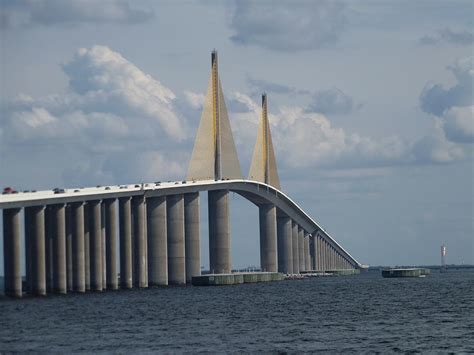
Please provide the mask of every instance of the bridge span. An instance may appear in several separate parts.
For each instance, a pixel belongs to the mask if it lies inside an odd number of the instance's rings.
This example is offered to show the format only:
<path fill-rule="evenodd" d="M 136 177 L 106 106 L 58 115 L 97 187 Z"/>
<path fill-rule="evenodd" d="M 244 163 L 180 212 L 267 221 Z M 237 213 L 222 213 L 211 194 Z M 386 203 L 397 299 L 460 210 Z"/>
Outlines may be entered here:
<path fill-rule="evenodd" d="M 232 272 L 229 192 L 236 192 L 258 206 L 260 231 L 260 266 L 263 271 L 296 274 L 303 272 L 361 268 L 361 264 L 354 258 L 292 200 L 281 191 L 269 121 L 266 94 L 262 94 L 262 113 L 248 179 L 243 180 L 218 71 L 217 51 L 213 51 L 211 57 L 211 75 L 186 179 L 185 181 L 32 192 L 12 193 L 0 196 L 0 207 L 3 211 L 5 294 L 16 297 L 22 296 L 21 263 L 21 236 L 24 235 L 26 280 L 26 292 L 35 295 L 44 295 L 48 292 L 58 293 L 96 291 L 121 288 L 144 287 L 159 285 L 184 285 L 201 274 L 200 245 L 200 192 L 208 191 L 209 257 L 210 273 L 224 274 Z"/>
<path fill-rule="evenodd" d="M 313 219 L 288 196 L 270 185 L 252 180 L 235 179 L 231 180 L 220 180 L 186 181 L 71 189 L 58 193 L 51 191 L 27 192 L 0 196 L 0 207 L 3 211 L 4 236 L 5 294 L 20 297 L 22 293 L 21 271 L 21 229 L 24 229 L 26 272 L 26 292 L 36 295 L 44 295 L 48 292 L 58 293 L 96 291 L 121 288 L 146 287 L 154 285 L 185 284 L 201 273 L 199 226 L 199 192 L 230 191 L 237 193 L 260 207 L 260 228 L 261 270 L 294 274 L 304 271 L 321 271 L 339 269 L 360 268 L 361 264 L 340 245 Z M 230 262 L 230 245 L 218 245 L 214 248 L 210 245 L 210 256 L 222 263 Z M 209 217 L 228 221 L 228 210 L 215 211 L 211 200 L 209 200 Z M 224 222 L 218 235 L 230 235 L 230 225 Z M 24 209 L 24 222 L 20 221 L 20 211 Z M 120 245 L 120 252 L 117 256 L 117 240 Z"/>

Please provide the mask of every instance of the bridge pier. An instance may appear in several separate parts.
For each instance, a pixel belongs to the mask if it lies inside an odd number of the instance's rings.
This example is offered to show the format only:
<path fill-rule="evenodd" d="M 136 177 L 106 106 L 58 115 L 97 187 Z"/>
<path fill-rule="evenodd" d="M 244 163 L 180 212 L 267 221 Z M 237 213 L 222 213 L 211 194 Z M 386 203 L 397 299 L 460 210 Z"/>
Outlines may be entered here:
<path fill-rule="evenodd" d="M 200 215 L 199 192 L 189 193 L 184 195 L 184 212 L 185 234 L 185 260 L 186 282 L 191 283 L 193 276 L 201 276 L 200 249 Z"/>
<path fill-rule="evenodd" d="M 260 237 L 260 258 L 261 270 L 267 272 L 277 272 L 277 237 L 276 214 L 276 207 L 271 204 L 259 205 L 259 215 Z"/>
<path fill-rule="evenodd" d="M 72 249 L 73 251 L 72 242 L 72 224 L 71 217 L 72 219 L 71 210 L 71 205 L 67 203 L 65 212 L 66 216 L 65 215 L 66 221 L 66 274 L 67 288 L 67 292 L 73 292 L 73 272 Z"/>
<path fill-rule="evenodd" d="M 173 195 L 167 196 L 167 209 L 168 257 L 168 281 L 170 285 L 182 285 L 186 284 L 185 255 L 184 207 L 184 199 L 182 194 Z"/>
<path fill-rule="evenodd" d="M 51 206 L 52 220 L 52 229 L 53 251 L 52 255 L 53 273 L 53 285 L 52 289 L 54 293 L 63 294 L 67 294 L 66 255 L 66 241 L 65 208 L 66 210 L 65 204 L 56 204 Z"/>
<path fill-rule="evenodd" d="M 129 289 L 133 287 L 132 280 L 132 230 L 131 207 L 131 197 L 130 196 L 119 198 L 119 227 L 120 249 L 120 287 L 124 289 Z"/>
<path fill-rule="evenodd" d="M 92 291 L 103 291 L 102 251 L 102 237 L 101 214 L 101 200 L 88 201 L 89 207 L 89 216 L 90 258 L 90 287 Z"/>
<path fill-rule="evenodd" d="M 133 216 L 133 244 L 134 258 L 133 256 L 134 266 L 133 283 L 136 288 L 144 288 L 148 287 L 148 281 L 146 276 L 147 268 L 147 261 L 145 231 L 145 203 L 144 196 L 135 196 L 132 198 Z"/>
<path fill-rule="evenodd" d="M 305 265 L 305 260 L 304 231 L 302 227 L 298 225 L 298 242 L 299 262 L 299 272 L 304 271 L 306 270 Z"/>
<path fill-rule="evenodd" d="M 29 265 L 30 271 L 30 275 L 28 279 L 29 285 L 29 292 L 30 294 L 39 296 L 46 295 L 45 262 L 45 241 L 44 218 L 44 206 L 35 206 L 33 207 L 26 207 L 24 211 L 25 215 L 25 222 L 28 226 L 25 223 L 25 240 L 28 240 L 29 247 L 28 247 L 30 260 Z"/>
<path fill-rule="evenodd" d="M 71 221 L 72 243 L 73 280 L 73 291 L 82 293 L 86 291 L 85 280 L 85 253 L 84 248 L 85 244 L 84 239 L 84 204 L 81 202 L 71 204 Z"/>
<path fill-rule="evenodd" d="M 292 239 L 292 222 L 290 218 L 285 216 L 277 217 L 277 236 L 278 240 L 277 244 L 278 248 L 278 271 L 287 274 L 293 274 L 293 262 Z"/>
<path fill-rule="evenodd" d="M 32 258 L 31 241 L 31 233 L 30 228 L 31 224 L 30 220 L 31 216 L 30 215 L 30 211 L 26 208 L 24 208 L 24 232 L 25 254 L 25 266 L 26 292 L 30 294 L 32 293 L 32 269 L 31 262 Z"/>
<path fill-rule="evenodd" d="M 309 271 L 312 270 L 311 264 L 310 247 L 310 238 L 309 233 L 308 233 L 304 231 L 304 243 L 305 263 L 305 271 Z"/>
<path fill-rule="evenodd" d="M 293 274 L 298 274 L 300 273 L 299 254 L 299 241 L 298 226 L 296 222 L 292 221 L 292 242 L 293 262 Z"/>
<path fill-rule="evenodd" d="M 87 292 L 91 289 L 90 276 L 90 267 L 91 263 L 90 254 L 90 215 L 91 217 L 90 208 L 90 203 L 86 202 L 84 206 L 84 254 L 85 276 L 85 287 Z"/>
<path fill-rule="evenodd" d="M 118 289 L 117 259 L 117 237 L 116 204 L 117 206 L 116 199 L 104 199 L 105 211 L 105 243 L 106 259 L 106 288 L 112 290 Z"/>
<path fill-rule="evenodd" d="M 148 250 L 148 280 L 149 286 L 159 286 L 168 285 L 168 273 L 167 228 L 167 204 L 165 196 L 159 196 L 157 197 L 151 197 L 147 199 L 147 228 Z"/>
<path fill-rule="evenodd" d="M 208 191 L 208 201 L 209 233 L 209 246 L 210 268 L 210 272 L 218 274 L 229 273 L 231 272 L 230 230 L 229 207 L 229 194 L 227 190 Z"/>
<path fill-rule="evenodd" d="M 51 206 L 46 206 L 45 211 L 45 258 L 46 264 L 45 268 L 46 272 L 46 286 L 47 292 L 52 292 L 53 284 L 53 272 L 52 257 L 53 253 L 52 238 L 52 211 Z"/>
<path fill-rule="evenodd" d="M 21 208 L 12 208 L 3 210 L 3 229 L 4 255 L 5 295 L 12 297 L 22 297 L 22 286 L 20 262 L 20 214 Z"/>
<path fill-rule="evenodd" d="M 312 235 L 312 239 L 311 248 L 313 257 L 312 262 L 312 269 L 316 271 L 318 271 L 319 270 L 318 265 L 318 251 L 317 242 L 318 238 L 317 233 Z"/>

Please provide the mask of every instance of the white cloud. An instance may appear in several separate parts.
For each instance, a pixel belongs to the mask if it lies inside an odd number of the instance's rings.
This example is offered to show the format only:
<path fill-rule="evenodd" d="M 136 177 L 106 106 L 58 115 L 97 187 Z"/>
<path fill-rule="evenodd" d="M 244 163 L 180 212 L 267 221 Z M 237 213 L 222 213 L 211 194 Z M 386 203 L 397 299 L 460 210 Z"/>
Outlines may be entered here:
<path fill-rule="evenodd" d="M 474 106 L 468 106 L 466 107 L 453 107 L 446 112 L 443 117 L 444 121 L 444 130 L 446 134 L 447 138 L 454 142 L 459 142 L 474 143 Z"/>
<path fill-rule="evenodd" d="M 117 23 L 134 24 L 148 21 L 154 17 L 153 11 L 149 9 L 145 10 L 131 7 L 128 1 L 124 0 L 66 0 L 3 0 L 2 4 L 1 27 L 14 27 L 38 25 L 48 26 L 51 25 L 76 25 L 86 23 L 94 23 L 98 24 L 111 23 Z"/>
<path fill-rule="evenodd" d="M 420 96 L 420 103 L 422 110 L 435 116 L 442 121 L 441 127 L 444 131 L 444 136 L 452 142 L 465 143 L 470 143 L 474 142 L 474 114 L 473 110 L 474 104 L 473 88 L 474 78 L 474 57 L 468 57 L 458 60 L 452 65 L 448 67 L 455 77 L 457 81 L 455 85 L 447 89 L 443 88 L 441 84 L 432 84 L 425 87 Z"/>
<path fill-rule="evenodd" d="M 438 116 L 442 116 L 444 112 L 454 106 L 468 106 L 474 104 L 473 90 L 474 70 L 473 57 L 468 57 L 456 61 L 453 66 L 448 66 L 448 68 L 453 74 L 457 81 L 456 85 L 446 89 L 440 84 L 427 84 L 420 95 L 420 105 L 422 110 L 428 113 Z"/>
<path fill-rule="evenodd" d="M 182 114 L 176 107 L 177 102 L 176 95 L 168 88 L 107 47 L 97 46 L 88 49 L 80 49 L 71 61 L 62 67 L 69 79 L 69 91 L 36 99 L 22 94 L 2 108 L 1 130 L 9 133 L 0 141 L 2 153 L 24 159 L 17 146 L 42 146 L 42 158 L 28 164 L 32 168 L 37 164 L 44 164 L 41 159 L 53 159 L 57 161 L 57 172 L 68 184 L 88 182 L 92 184 L 108 182 L 122 182 L 129 179 L 141 179 L 145 177 L 172 176 L 176 179 L 182 178 L 187 161 L 187 142 L 190 138 L 186 122 Z M 191 95 L 195 105 L 199 98 Z"/>
<path fill-rule="evenodd" d="M 235 32 L 231 39 L 235 43 L 245 45 L 255 45 L 279 51 L 306 50 L 317 49 L 337 42 L 346 25 L 346 7 L 342 2 L 325 0 L 315 1 L 292 1 L 290 6 L 284 2 L 268 1 L 243 1 L 236 1 L 231 9 L 230 26 Z"/>
<path fill-rule="evenodd" d="M 355 105 L 352 97 L 348 95 L 341 90 L 337 88 L 331 88 L 333 89 L 323 90 L 317 91 L 313 94 L 312 99 L 307 108 L 307 111 L 320 113 L 325 114 L 349 114 L 355 109 Z"/>

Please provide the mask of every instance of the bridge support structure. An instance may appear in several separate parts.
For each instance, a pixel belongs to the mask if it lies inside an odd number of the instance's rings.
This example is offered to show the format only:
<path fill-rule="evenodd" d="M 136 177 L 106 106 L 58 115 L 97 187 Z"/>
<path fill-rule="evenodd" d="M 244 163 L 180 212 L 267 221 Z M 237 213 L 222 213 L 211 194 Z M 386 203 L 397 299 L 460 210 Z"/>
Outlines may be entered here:
<path fill-rule="evenodd" d="M 278 243 L 277 241 L 278 251 L 278 271 L 287 274 L 293 274 L 293 261 L 292 238 L 292 223 L 291 218 L 286 216 L 277 217 L 277 235 Z"/>
<path fill-rule="evenodd" d="M 218 274 L 231 273 L 230 228 L 229 193 L 227 190 L 216 190 L 208 192 L 208 206 L 209 228 L 209 246 L 210 268 L 210 272 Z"/>
<path fill-rule="evenodd" d="M 199 192 L 195 192 L 193 193 L 186 193 L 184 196 L 184 211 L 185 233 L 185 260 L 186 282 L 191 284 L 192 277 L 201 275 L 200 244 L 200 215 Z"/>
<path fill-rule="evenodd" d="M 168 283 L 171 285 L 186 285 L 185 252 L 185 235 L 184 212 L 184 196 L 181 194 L 167 196 L 167 233 L 168 267 Z"/>
<path fill-rule="evenodd" d="M 165 195 L 147 198 L 147 228 L 148 250 L 148 282 L 149 286 L 164 286 L 168 285 L 168 265 L 167 220 L 167 203 Z"/>
<path fill-rule="evenodd" d="M 259 217 L 260 239 L 260 258 L 261 270 L 267 272 L 276 272 L 278 267 L 277 262 L 277 231 L 276 208 L 274 205 L 270 204 L 259 205 Z"/>

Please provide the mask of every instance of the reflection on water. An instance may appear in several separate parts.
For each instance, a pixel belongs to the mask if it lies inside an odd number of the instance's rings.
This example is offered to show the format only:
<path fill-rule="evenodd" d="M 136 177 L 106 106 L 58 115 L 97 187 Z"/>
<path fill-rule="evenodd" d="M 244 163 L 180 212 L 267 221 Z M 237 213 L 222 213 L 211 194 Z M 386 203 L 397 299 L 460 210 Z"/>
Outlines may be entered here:
<path fill-rule="evenodd" d="M 143 290 L 108 292 L 101 294 L 54 296 L 43 298 L 27 298 L 19 300 L 0 299 L 0 351 L 121 351 L 208 351 L 217 352 L 240 351 L 307 351 L 324 350 L 332 352 L 351 351 L 437 351 L 474 352 L 474 272 L 433 273 L 429 277 L 417 279 L 383 279 L 378 272 L 371 272 L 358 276 L 310 279 L 261 284 L 249 284 L 220 287 L 173 287 Z"/>

